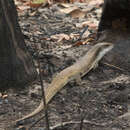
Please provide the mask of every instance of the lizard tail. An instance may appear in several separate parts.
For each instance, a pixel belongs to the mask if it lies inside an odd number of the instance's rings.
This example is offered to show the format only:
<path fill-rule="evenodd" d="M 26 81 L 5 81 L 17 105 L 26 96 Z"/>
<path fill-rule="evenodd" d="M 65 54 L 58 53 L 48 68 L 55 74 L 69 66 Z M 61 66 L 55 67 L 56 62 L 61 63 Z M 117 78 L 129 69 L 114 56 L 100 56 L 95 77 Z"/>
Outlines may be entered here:
<path fill-rule="evenodd" d="M 41 101 L 39 106 L 31 113 L 25 116 L 24 117 L 17 120 L 15 122 L 18 124 L 22 121 L 26 119 L 30 118 L 42 111 L 44 108 L 44 106 L 43 101 Z"/>
<path fill-rule="evenodd" d="M 60 72 L 55 79 L 54 77 L 54 79 L 48 88 L 47 88 L 45 92 L 46 101 L 47 105 L 48 103 L 59 90 L 64 87 L 64 86 L 67 82 L 67 79 L 65 79 L 69 77 L 64 76 L 66 77 L 62 76 L 63 78 L 58 78 L 61 77 L 61 76 Z M 15 124 L 18 124 L 22 121 L 26 119 L 28 119 L 36 115 L 43 110 L 44 110 L 44 105 L 42 100 L 41 100 L 40 104 L 34 111 L 27 115 L 15 121 Z M 59 79 L 59 83 L 58 81 Z"/>

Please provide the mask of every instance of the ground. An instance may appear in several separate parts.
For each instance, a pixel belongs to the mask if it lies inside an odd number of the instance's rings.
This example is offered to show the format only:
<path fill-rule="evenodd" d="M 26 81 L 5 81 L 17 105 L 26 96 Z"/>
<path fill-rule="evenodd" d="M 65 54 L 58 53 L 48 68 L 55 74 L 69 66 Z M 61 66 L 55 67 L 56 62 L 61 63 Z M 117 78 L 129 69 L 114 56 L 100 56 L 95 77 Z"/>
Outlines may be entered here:
<path fill-rule="evenodd" d="M 129 111 L 130 101 L 130 53 L 129 55 L 130 47 L 129 43 L 130 39 L 127 35 L 123 36 L 119 36 L 114 39 L 115 48 L 105 56 L 101 62 L 100 62 L 98 67 L 90 72 L 82 78 L 82 82 L 78 84 L 74 81 L 69 83 L 59 92 L 56 95 L 51 101 L 48 106 L 50 126 L 55 126 L 59 123 L 61 127 L 56 127 L 55 130 L 79 130 L 81 125 L 80 121 L 83 117 L 84 121 L 82 128 L 82 130 L 130 130 L 130 117 L 119 119 L 118 120 L 118 116 L 122 115 L 128 111 Z M 38 59 L 37 51 L 34 46 L 38 46 L 39 56 L 41 64 L 43 80 L 45 88 L 50 83 L 55 74 L 61 71 L 67 67 L 73 64 L 77 59 L 81 57 L 93 46 L 94 42 L 88 42 L 82 45 L 75 44 L 78 36 L 83 31 L 84 27 L 78 25 L 82 25 L 82 23 L 87 21 L 89 24 L 90 20 L 96 27 L 100 19 L 101 11 L 101 6 L 97 8 L 89 7 L 84 4 L 80 4 L 76 5 L 83 9 L 87 7 L 88 13 L 86 13 L 84 17 L 80 18 L 74 18 L 64 13 L 59 11 L 62 5 L 56 4 L 50 7 L 49 9 L 40 7 L 37 12 L 33 10 L 25 11 L 19 15 L 19 22 L 26 41 L 27 48 L 34 60 L 37 70 L 37 57 Z M 32 85 L 21 88 L 14 89 L 13 87 L 5 91 L 1 92 L 0 101 L 0 130 L 9 129 L 7 130 L 16 129 L 10 126 L 12 122 L 18 119 L 31 112 L 39 105 L 41 97 L 41 91 L 39 79 L 32 84 Z M 43 113 L 42 113 L 24 122 L 24 126 L 30 126 L 41 117 L 43 116 Z M 45 127 L 45 120 L 43 119 L 30 129 L 34 130 L 43 130 Z M 87 32 L 82 38 L 83 41 L 87 40 L 89 35 L 94 33 L 97 28 L 92 29 L 92 24 Z M 106 65 L 106 62 L 110 64 L 114 64 L 116 66 Z M 71 122 L 66 125 L 61 125 L 65 122 Z M 116 32 L 111 32 L 114 34 Z M 65 34 L 61 36 L 60 34 Z M 59 34 L 57 37 L 56 34 Z"/>

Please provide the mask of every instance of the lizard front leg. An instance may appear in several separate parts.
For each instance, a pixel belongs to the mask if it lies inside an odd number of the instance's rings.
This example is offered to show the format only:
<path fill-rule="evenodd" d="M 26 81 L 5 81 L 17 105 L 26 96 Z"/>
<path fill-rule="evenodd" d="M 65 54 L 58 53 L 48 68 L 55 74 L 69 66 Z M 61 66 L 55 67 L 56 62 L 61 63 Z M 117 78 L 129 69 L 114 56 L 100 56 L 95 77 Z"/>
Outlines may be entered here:
<path fill-rule="evenodd" d="M 95 62 L 92 68 L 95 70 L 98 66 L 98 62 Z"/>

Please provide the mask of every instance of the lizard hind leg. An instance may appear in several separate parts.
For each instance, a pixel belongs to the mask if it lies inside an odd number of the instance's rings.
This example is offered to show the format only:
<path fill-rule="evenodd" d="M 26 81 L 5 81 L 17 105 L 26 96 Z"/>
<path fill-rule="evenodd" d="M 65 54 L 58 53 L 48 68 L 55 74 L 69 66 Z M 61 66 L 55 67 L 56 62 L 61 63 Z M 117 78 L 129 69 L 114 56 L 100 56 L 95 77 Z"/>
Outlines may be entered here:
<path fill-rule="evenodd" d="M 75 78 L 76 84 L 80 86 L 82 82 L 81 76 L 79 75 L 78 74 Z"/>
<path fill-rule="evenodd" d="M 76 82 L 76 85 L 80 86 L 82 81 L 80 74 L 77 75 L 76 75 L 71 79 L 70 80 L 70 81 L 74 81 L 75 84 Z"/>
<path fill-rule="evenodd" d="M 76 86 L 77 84 L 79 88 L 80 87 L 84 85 L 85 84 L 84 80 L 81 79 L 82 75 L 77 75 L 75 78 Z"/>

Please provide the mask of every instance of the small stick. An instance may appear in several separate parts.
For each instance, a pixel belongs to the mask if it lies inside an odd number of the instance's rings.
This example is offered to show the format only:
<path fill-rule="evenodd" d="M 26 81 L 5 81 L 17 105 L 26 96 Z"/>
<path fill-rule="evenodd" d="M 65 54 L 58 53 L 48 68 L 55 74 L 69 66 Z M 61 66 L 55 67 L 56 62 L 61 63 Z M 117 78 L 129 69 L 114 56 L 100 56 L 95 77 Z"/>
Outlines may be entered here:
<path fill-rule="evenodd" d="M 104 127 L 109 125 L 113 123 L 112 121 L 101 123 L 97 123 L 92 121 L 86 120 L 83 121 L 84 124 L 88 124 L 97 126 Z M 65 126 L 71 124 L 79 124 L 82 122 L 80 121 L 67 121 L 69 122 L 65 122 L 61 123 L 63 124 L 59 123 L 54 126 L 50 127 L 51 129 L 52 130 L 56 130 L 54 129 L 58 128 L 62 126 Z"/>
<path fill-rule="evenodd" d="M 84 120 L 86 116 L 87 113 L 85 113 L 86 114 L 82 117 L 81 117 L 80 130 L 84 129 L 83 128 Z M 82 112 L 84 113 L 84 111 Z"/>
<path fill-rule="evenodd" d="M 105 63 L 101 63 L 110 67 L 111 67 L 115 68 L 121 71 L 125 71 L 125 70 L 119 67 L 112 64 L 111 64 L 104 62 Z"/>
<path fill-rule="evenodd" d="M 81 40 L 81 39 L 83 35 L 88 29 L 89 26 L 87 25 L 84 29 L 80 34 L 80 36 L 77 41 Z"/>
<path fill-rule="evenodd" d="M 45 107 L 45 111 L 44 109 L 45 114 L 46 128 L 48 130 L 50 130 L 49 125 L 48 113 L 46 101 L 44 87 L 42 77 L 41 64 L 40 63 L 39 56 L 39 52 L 38 55 L 38 61 L 37 59 L 38 63 L 39 74 L 41 86 L 42 94 L 43 103 Z M 36 51 L 37 49 L 36 44 L 35 46 Z"/>
<path fill-rule="evenodd" d="M 28 130 L 32 130 L 30 129 L 35 126 L 38 122 L 42 120 L 45 116 L 40 117 L 37 121 L 36 120 L 33 124 L 32 123 L 28 129 Z"/>

